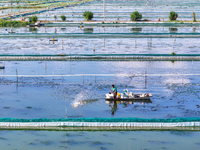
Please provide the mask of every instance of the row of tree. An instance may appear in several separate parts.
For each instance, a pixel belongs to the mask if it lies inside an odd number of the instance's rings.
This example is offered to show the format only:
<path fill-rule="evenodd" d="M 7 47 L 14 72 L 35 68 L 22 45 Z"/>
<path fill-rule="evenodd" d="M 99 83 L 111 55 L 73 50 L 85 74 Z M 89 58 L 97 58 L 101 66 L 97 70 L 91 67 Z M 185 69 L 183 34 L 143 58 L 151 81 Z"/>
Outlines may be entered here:
<path fill-rule="evenodd" d="M 137 21 L 142 19 L 142 14 L 137 11 L 136 11 L 132 13 L 131 16 L 131 21 Z M 176 20 L 178 18 L 178 14 L 175 12 L 171 11 L 169 15 L 169 20 L 172 21 Z"/>
<path fill-rule="evenodd" d="M 142 14 L 137 11 L 136 11 L 132 13 L 131 16 L 131 21 L 138 21 L 142 19 Z M 93 16 L 93 13 L 89 11 L 85 11 L 83 14 L 83 16 L 87 21 L 92 20 Z M 178 18 L 178 14 L 176 12 L 172 11 L 169 13 L 169 19 L 170 21 L 174 21 Z M 62 21 L 65 21 L 66 20 L 66 16 L 62 15 L 61 16 Z M 194 11 L 193 14 L 193 21 L 196 22 L 196 19 Z M 57 18 L 55 15 L 54 17 L 55 21 Z"/>

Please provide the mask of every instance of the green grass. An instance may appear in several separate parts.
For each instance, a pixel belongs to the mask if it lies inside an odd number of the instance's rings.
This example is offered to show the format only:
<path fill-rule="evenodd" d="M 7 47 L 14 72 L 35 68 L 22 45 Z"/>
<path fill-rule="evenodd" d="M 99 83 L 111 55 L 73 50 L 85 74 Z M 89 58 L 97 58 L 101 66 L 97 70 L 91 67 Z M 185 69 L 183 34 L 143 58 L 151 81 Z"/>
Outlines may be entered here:
<path fill-rule="evenodd" d="M 31 24 L 29 22 L 15 21 L 5 20 L 1 19 L 0 22 L 0 27 L 26 27 L 26 25 Z"/>

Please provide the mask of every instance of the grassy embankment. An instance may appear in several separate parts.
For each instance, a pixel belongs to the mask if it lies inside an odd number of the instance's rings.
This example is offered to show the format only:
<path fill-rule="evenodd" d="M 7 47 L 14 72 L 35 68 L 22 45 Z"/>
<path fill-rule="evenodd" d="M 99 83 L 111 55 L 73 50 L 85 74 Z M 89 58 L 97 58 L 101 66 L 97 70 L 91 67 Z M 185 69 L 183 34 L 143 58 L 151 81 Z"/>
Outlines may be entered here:
<path fill-rule="evenodd" d="M 0 19 L 0 27 L 27 27 L 25 26 L 32 23 L 29 22 L 18 21 L 6 20 Z"/>

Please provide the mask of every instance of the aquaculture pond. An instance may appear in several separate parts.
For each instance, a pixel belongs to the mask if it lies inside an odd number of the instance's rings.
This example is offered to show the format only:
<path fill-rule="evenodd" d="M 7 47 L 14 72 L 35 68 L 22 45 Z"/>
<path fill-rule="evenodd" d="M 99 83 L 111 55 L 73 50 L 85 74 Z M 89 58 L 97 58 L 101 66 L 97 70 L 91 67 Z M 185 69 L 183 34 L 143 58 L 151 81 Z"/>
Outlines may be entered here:
<path fill-rule="evenodd" d="M 162 119 L 181 117 L 185 118 L 200 117 L 200 79 L 200 61 L 156 61 L 128 60 L 124 61 L 108 60 L 77 60 L 53 61 L 0 61 L 0 65 L 6 68 L 0 70 L 0 118 L 19 118 L 24 119 L 47 118 L 51 119 L 66 118 L 91 118 L 95 117 L 102 118 L 151 118 Z M 12 26 L 0 29 L 1 56 L 8 55 L 42 55 L 87 54 L 170 54 L 174 52 L 178 54 L 199 54 L 200 45 L 199 40 L 200 27 L 199 23 L 162 23 L 156 21 L 168 21 L 169 11 L 177 11 L 179 20 L 193 21 L 192 11 L 196 13 L 197 22 L 199 18 L 200 0 L 191 1 L 181 0 L 155 0 L 105 1 L 105 20 L 111 23 L 104 23 L 104 17 L 103 0 L 64 7 L 53 11 L 48 6 L 55 6 L 59 3 L 43 4 L 37 6 L 46 6 L 45 12 L 33 14 L 41 21 L 53 21 L 37 28 L 16 28 Z M 156 128 L 140 127 L 56 127 L 49 128 L 45 127 L 25 128 L 15 127 L 0 127 L 0 140 L 2 149 L 118 149 L 199 149 L 200 145 L 199 139 L 200 127 L 184 127 L 166 128 L 160 127 Z M 121 94 L 126 89 L 134 94 L 143 93 L 150 93 L 154 96 L 150 100 L 132 101 L 118 101 L 114 102 L 105 100 L 105 94 L 109 92 L 113 83 Z M 134 23 L 130 23 L 130 14 L 135 11 L 142 13 L 144 22 Z M 15 8 L 0 10 L 0 15 L 36 10 L 34 9 L 19 9 Z M 79 24 L 86 19 L 82 17 L 84 11 L 91 11 L 95 14 L 91 22 Z M 66 22 L 61 22 L 61 15 L 67 16 Z M 2 5 L 11 3 L 5 1 L 0 4 Z M 22 0 L 19 5 L 26 5 Z M 8 33 L 12 29 L 14 34 Z M 51 41 L 54 36 L 56 41 Z M 127 24 L 121 23 L 127 20 Z M 32 15 L 23 17 L 31 17 Z M 153 22 L 145 22 L 149 20 Z"/>
<path fill-rule="evenodd" d="M 158 21 L 159 17 L 161 21 L 164 21 L 169 20 L 168 18 L 170 10 L 171 11 L 176 11 L 178 14 L 178 20 L 192 20 L 192 12 L 196 12 L 196 19 L 199 19 L 199 15 L 200 11 L 199 10 L 200 6 L 199 4 L 199 0 L 195 1 L 177 0 L 179 1 L 172 0 L 168 1 L 160 0 L 156 0 L 148 1 L 144 0 L 136 1 L 130 0 L 128 1 L 105 1 L 105 15 L 106 21 L 118 21 L 116 20 L 125 21 L 129 21 L 130 19 L 130 14 L 135 11 L 140 11 L 138 12 L 142 13 L 143 19 Z M 55 14 L 57 16 L 57 20 L 61 20 L 62 19 L 58 16 L 64 15 L 67 17 L 66 21 L 83 21 L 84 19 L 82 15 L 84 11 L 90 11 L 94 13 L 94 17 L 93 20 L 99 21 L 103 21 L 104 19 L 104 5 L 102 0 L 100 1 L 94 1 L 87 3 L 75 6 L 67 7 L 59 9 L 55 11 L 47 11 L 44 13 L 39 14 L 38 17 L 41 20 L 47 20 L 51 21 L 55 20 L 54 18 Z"/>
<path fill-rule="evenodd" d="M 128 117 L 149 118 L 163 118 L 186 117 L 200 117 L 199 102 L 200 97 L 199 82 L 199 76 L 200 74 L 198 61 L 124 61 L 4 61 L 6 69 L 0 71 L 1 95 L 0 100 L 1 104 L 0 118 L 60 118 L 101 117 L 110 118 L 108 117 L 124 118 Z M 127 89 L 135 94 L 140 93 L 152 93 L 153 96 L 150 101 L 141 101 L 117 102 L 117 108 L 113 115 L 113 103 L 105 101 L 105 94 L 109 92 L 112 84 L 116 85 L 118 92 L 123 93 L 123 89 Z"/>
<path fill-rule="evenodd" d="M 139 25 L 123 27 L 98 27 L 96 26 L 79 28 L 77 24 L 77 27 L 52 27 L 30 28 L 13 28 L 14 33 L 9 35 L 10 28 L 0 28 L 0 42 L 2 43 L 0 51 L 1 54 L 14 54 L 12 55 L 20 54 L 24 55 L 31 54 L 171 54 L 172 51 L 178 54 L 197 54 L 200 47 L 199 38 L 192 36 L 200 33 L 200 29 L 199 26 L 184 27 L 172 25 L 171 27 L 166 27 L 156 26 L 156 28 L 152 27 L 145 26 L 139 27 Z M 182 39 L 178 35 L 174 37 L 170 37 L 169 33 L 175 33 L 186 34 L 186 36 L 182 35 Z M 138 38 L 131 34 L 141 34 L 146 33 L 149 35 L 144 35 L 143 38 Z M 162 34 L 166 34 L 164 38 L 152 37 L 148 37 L 155 33 L 154 37 L 155 36 L 162 36 Z M 94 38 L 89 37 L 90 35 L 100 33 L 103 37 L 99 37 L 96 34 Z M 49 41 L 55 36 L 56 41 Z M 128 35 L 133 37 L 127 38 L 122 37 Z M 188 39 L 187 34 L 191 34 Z M 121 35 L 114 35 L 118 33 Z M 79 33 L 81 35 L 75 35 Z"/>
<path fill-rule="evenodd" d="M 56 149 L 76 149 L 74 150 L 83 149 L 115 149 L 113 150 L 122 149 L 147 149 L 151 150 L 164 149 L 188 149 L 192 148 L 195 149 L 199 149 L 200 145 L 199 141 L 200 131 L 177 131 L 173 130 L 155 131 L 148 130 L 140 131 L 135 130 L 135 131 L 90 131 L 53 131 L 21 130 L 0 130 L 0 134 L 1 148 L 4 149 L 28 149 L 32 150 L 37 149 L 47 149 L 51 150 Z"/>

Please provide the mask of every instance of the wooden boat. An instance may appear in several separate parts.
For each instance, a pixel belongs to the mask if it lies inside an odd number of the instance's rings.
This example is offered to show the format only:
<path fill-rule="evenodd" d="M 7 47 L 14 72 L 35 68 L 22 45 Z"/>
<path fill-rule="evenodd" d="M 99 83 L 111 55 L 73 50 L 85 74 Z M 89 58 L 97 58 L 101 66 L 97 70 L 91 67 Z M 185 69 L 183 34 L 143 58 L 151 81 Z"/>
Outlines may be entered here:
<path fill-rule="evenodd" d="M 150 93 L 136 94 L 134 94 L 131 92 L 128 93 L 128 90 L 124 90 L 124 93 L 117 93 L 116 101 L 117 100 L 149 100 L 152 96 L 152 94 Z M 113 100 L 114 98 L 114 97 L 113 93 L 107 93 L 105 97 L 107 101 L 108 100 Z"/>

